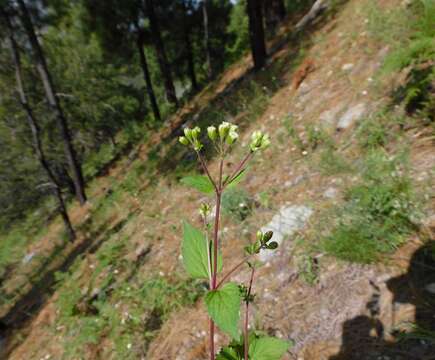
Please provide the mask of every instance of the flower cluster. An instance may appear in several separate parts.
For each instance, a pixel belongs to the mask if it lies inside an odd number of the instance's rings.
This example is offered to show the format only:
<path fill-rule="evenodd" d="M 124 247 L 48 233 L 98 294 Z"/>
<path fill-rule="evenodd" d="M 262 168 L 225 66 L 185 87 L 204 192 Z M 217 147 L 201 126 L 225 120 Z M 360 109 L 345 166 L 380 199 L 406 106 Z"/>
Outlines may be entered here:
<path fill-rule="evenodd" d="M 207 129 L 207 134 L 210 140 L 214 143 L 218 142 L 220 145 L 220 149 L 223 149 L 223 145 L 226 144 L 230 146 L 236 142 L 239 137 L 238 130 L 238 126 L 224 121 L 218 127 L 214 126 L 209 126 Z M 187 146 L 191 145 L 195 151 L 199 151 L 202 149 L 203 145 L 198 138 L 201 130 L 198 126 L 192 129 L 188 128 L 184 128 L 184 135 L 179 138 L 180 143 Z M 250 151 L 253 152 L 267 148 L 270 144 L 270 140 L 269 135 L 264 133 L 261 131 L 254 131 L 251 137 L 250 147 Z"/>
<path fill-rule="evenodd" d="M 210 139 L 214 142 L 219 138 L 221 143 L 226 143 L 231 146 L 238 138 L 239 136 L 237 132 L 238 126 L 235 125 L 228 122 L 222 122 L 216 130 L 216 126 L 211 126 L 207 128 L 208 135 Z"/>
<path fill-rule="evenodd" d="M 182 144 L 187 146 L 187 145 L 191 144 L 193 147 L 195 151 L 199 151 L 202 149 L 203 145 L 198 138 L 201 131 L 201 130 L 198 126 L 192 129 L 188 128 L 184 128 L 184 136 L 179 137 L 179 142 Z"/>
<path fill-rule="evenodd" d="M 264 134 L 264 133 L 260 131 L 254 131 L 251 137 L 250 149 L 253 152 L 267 148 L 270 144 L 269 134 Z"/>

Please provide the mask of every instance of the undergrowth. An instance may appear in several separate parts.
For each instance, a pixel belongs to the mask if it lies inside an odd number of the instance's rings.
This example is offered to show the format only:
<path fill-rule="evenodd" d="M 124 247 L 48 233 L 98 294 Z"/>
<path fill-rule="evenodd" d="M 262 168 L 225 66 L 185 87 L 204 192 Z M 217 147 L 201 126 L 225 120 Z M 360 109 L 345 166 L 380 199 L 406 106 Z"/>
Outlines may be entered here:
<path fill-rule="evenodd" d="M 396 87 L 393 93 L 393 98 L 396 104 L 402 103 L 409 114 L 420 113 L 422 118 L 426 118 L 433 123 L 435 110 L 435 100 L 433 95 L 435 76 L 433 61 L 435 57 L 435 28 L 434 24 L 435 14 L 435 2 L 431 0 L 413 0 L 407 6 L 403 5 L 392 9 L 385 10 L 376 5 L 368 7 L 369 31 L 372 36 L 389 45 L 392 49 L 387 56 L 382 67 L 382 74 L 396 73 L 402 70 L 406 71 L 406 79 Z"/>
<path fill-rule="evenodd" d="M 345 203 L 335 210 L 337 214 L 335 225 L 321 241 L 321 246 L 324 251 L 341 259 L 353 262 L 369 263 L 381 260 L 381 255 L 390 253 L 403 243 L 412 231 L 416 229 L 418 213 L 414 192 L 411 181 L 407 173 L 406 162 L 403 155 L 392 157 L 380 150 L 374 150 L 369 153 L 364 163 L 361 175 L 361 180 L 348 188 L 345 194 Z"/>

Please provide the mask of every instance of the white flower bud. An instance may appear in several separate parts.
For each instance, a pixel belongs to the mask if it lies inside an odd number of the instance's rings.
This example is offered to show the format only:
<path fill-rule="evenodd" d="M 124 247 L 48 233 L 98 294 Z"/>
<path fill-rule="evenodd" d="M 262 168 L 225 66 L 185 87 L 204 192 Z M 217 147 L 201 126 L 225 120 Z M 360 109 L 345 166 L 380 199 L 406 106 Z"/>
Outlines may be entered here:
<path fill-rule="evenodd" d="M 215 141 L 217 137 L 217 130 L 215 126 L 210 126 L 207 128 L 207 132 L 209 137 L 212 141 Z"/>
<path fill-rule="evenodd" d="M 185 128 L 184 129 L 184 133 L 186 138 L 190 141 L 194 140 L 193 139 L 192 134 L 192 129 L 191 129 L 187 127 Z"/>
<path fill-rule="evenodd" d="M 221 140 L 225 140 L 225 139 L 228 134 L 230 130 L 230 123 L 226 122 L 222 122 L 219 126 L 219 135 L 221 139 Z"/>
<path fill-rule="evenodd" d="M 229 131 L 226 141 L 228 142 L 226 143 L 230 145 L 232 144 L 237 140 L 239 136 L 237 132 L 230 130 L 230 133 Z"/>

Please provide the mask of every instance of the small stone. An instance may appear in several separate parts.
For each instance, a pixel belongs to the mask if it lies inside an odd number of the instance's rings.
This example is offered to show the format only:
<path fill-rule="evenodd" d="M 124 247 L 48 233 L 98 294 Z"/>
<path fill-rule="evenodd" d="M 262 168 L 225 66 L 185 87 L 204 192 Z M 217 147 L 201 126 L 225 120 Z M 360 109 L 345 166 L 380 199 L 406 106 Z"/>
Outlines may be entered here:
<path fill-rule="evenodd" d="M 346 63 L 348 64 L 344 64 L 341 69 L 344 71 L 349 71 L 353 69 L 354 65 L 353 63 Z"/>
<path fill-rule="evenodd" d="M 366 104 L 364 103 L 359 103 L 348 108 L 348 109 L 341 117 L 338 122 L 337 126 L 337 130 L 347 129 L 348 128 L 363 117 L 366 112 L 367 108 Z"/>
<path fill-rule="evenodd" d="M 35 252 L 31 252 L 31 253 L 25 255 L 22 260 L 22 263 L 25 264 L 29 263 L 33 258 L 36 254 Z"/>
<path fill-rule="evenodd" d="M 338 192 L 336 188 L 330 187 L 323 193 L 323 195 L 325 198 L 332 199 L 336 198 Z"/>

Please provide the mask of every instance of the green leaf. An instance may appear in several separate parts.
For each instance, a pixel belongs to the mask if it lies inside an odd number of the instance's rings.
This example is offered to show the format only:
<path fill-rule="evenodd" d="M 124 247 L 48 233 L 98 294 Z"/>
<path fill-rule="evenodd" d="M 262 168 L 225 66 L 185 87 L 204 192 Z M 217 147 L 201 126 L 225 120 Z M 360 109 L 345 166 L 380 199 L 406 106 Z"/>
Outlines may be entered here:
<path fill-rule="evenodd" d="M 183 231 L 182 254 L 184 266 L 189 275 L 194 278 L 207 279 L 209 278 L 208 270 L 207 247 L 207 243 L 204 234 L 200 231 L 186 222 L 183 222 Z M 222 270 L 222 258 L 221 254 L 218 254 L 218 271 Z"/>
<path fill-rule="evenodd" d="M 238 285 L 234 283 L 227 283 L 219 289 L 211 291 L 205 296 L 205 301 L 209 315 L 220 329 L 234 338 L 239 338 L 238 324 L 240 319 L 240 306 L 241 298 Z"/>
<path fill-rule="evenodd" d="M 280 360 L 285 353 L 290 347 L 291 343 L 277 338 L 271 337 L 260 337 L 252 340 L 249 347 L 249 358 L 252 360 Z"/>
<path fill-rule="evenodd" d="M 236 350 L 230 347 L 224 347 L 219 353 L 216 358 L 216 360 L 243 360 L 241 356 L 240 357 Z"/>
<path fill-rule="evenodd" d="M 199 175 L 193 175 L 195 176 L 191 176 L 183 177 L 180 181 L 181 183 L 187 186 L 189 186 L 203 193 L 208 194 L 213 193 L 215 189 L 209 178 L 207 176 Z"/>
<path fill-rule="evenodd" d="M 228 188 L 230 188 L 234 187 L 240 183 L 244 178 L 246 171 L 246 169 L 244 169 L 228 184 Z"/>

